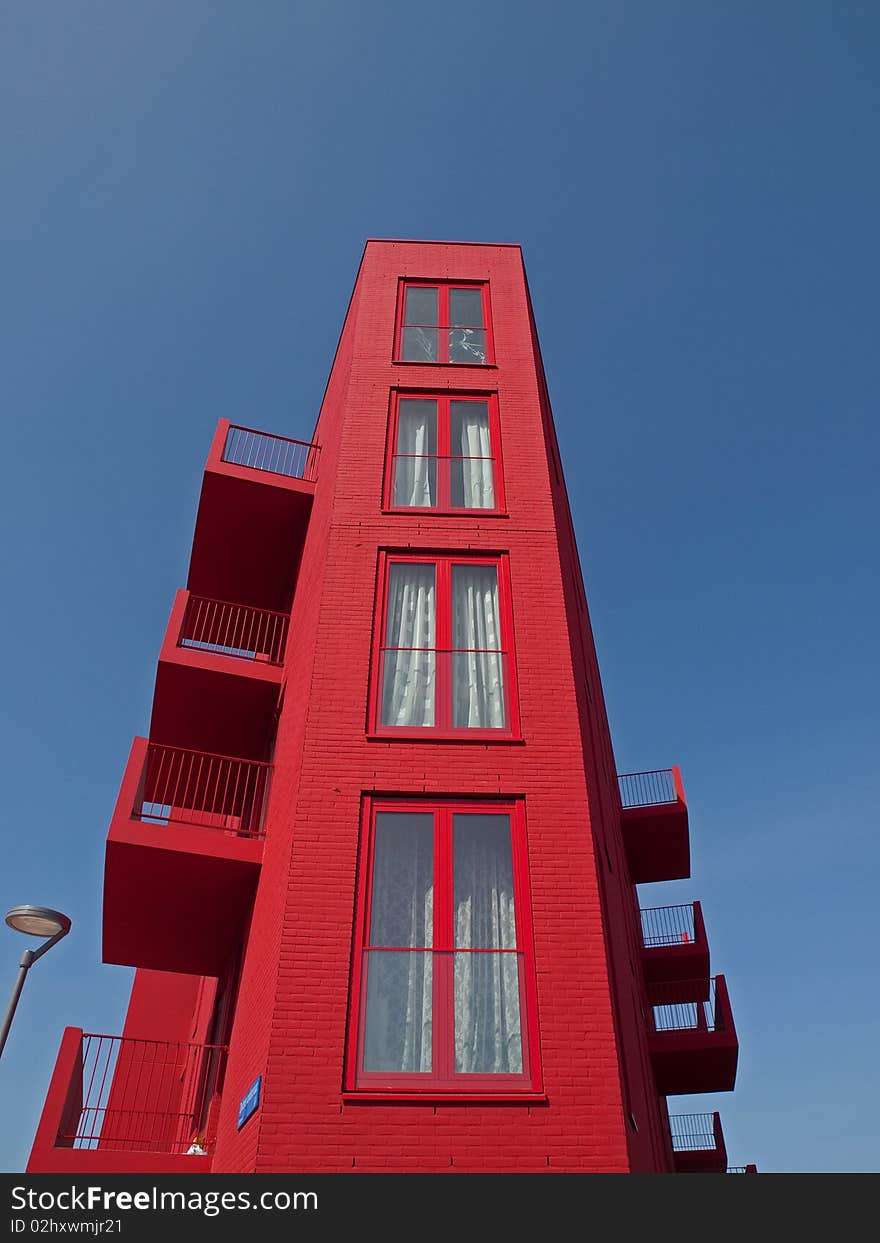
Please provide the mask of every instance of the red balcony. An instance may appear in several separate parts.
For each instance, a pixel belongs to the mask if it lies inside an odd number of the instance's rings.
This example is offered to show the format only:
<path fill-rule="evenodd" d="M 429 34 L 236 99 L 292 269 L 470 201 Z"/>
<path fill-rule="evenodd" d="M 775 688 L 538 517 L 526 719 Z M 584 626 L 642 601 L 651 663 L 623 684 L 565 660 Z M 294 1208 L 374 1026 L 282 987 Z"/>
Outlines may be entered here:
<path fill-rule="evenodd" d="M 676 1173 L 726 1173 L 727 1155 L 719 1113 L 715 1112 L 683 1115 L 670 1115 L 669 1120 Z"/>
<path fill-rule="evenodd" d="M 163 1042 L 84 1034 L 80 1029 L 66 1028 L 28 1165 L 28 1173 L 209 1173 L 225 1067 L 225 1047 Z"/>
<path fill-rule="evenodd" d="M 642 960 L 646 982 L 651 984 L 692 981 L 700 986 L 693 1000 L 702 1000 L 708 997 L 710 965 L 709 951 L 700 903 L 696 902 L 691 904 L 641 909 L 640 914 L 643 947 Z"/>
<path fill-rule="evenodd" d="M 181 590 L 176 595 L 159 660 L 149 737 L 156 743 L 256 758 L 265 755 L 275 728 L 275 712 L 281 685 L 289 619 L 286 614 L 208 599 Z"/>
<path fill-rule="evenodd" d="M 669 769 L 619 775 L 618 780 L 621 801 L 623 834 L 632 882 L 636 884 L 685 878 L 690 875 L 688 816 L 680 770 L 674 767 Z"/>
<path fill-rule="evenodd" d="M 317 478 L 318 446 L 241 427 L 220 420 L 204 473 L 187 585 L 193 594 L 215 600 L 241 601 L 262 609 L 287 612 L 310 513 Z"/>
<path fill-rule="evenodd" d="M 652 1009 L 649 1036 L 649 1044 L 657 1089 L 659 1095 L 675 1095 L 732 1090 L 735 1083 L 738 1054 L 738 1042 L 724 976 L 709 979 L 706 999 L 695 1001 L 693 997 L 706 987 L 704 981 L 680 981 L 649 985 L 648 999 Z"/>
<path fill-rule="evenodd" d="M 107 840 L 104 889 L 103 952 L 105 962 L 199 975 L 220 975 L 228 950 L 252 901 L 262 857 L 264 815 L 271 769 L 270 764 L 154 744 L 138 737 L 133 744 Z"/>
<path fill-rule="evenodd" d="M 757 1174 L 757 1167 L 754 1163 L 749 1165 L 741 1166 L 727 1167 L 726 1174 Z"/>

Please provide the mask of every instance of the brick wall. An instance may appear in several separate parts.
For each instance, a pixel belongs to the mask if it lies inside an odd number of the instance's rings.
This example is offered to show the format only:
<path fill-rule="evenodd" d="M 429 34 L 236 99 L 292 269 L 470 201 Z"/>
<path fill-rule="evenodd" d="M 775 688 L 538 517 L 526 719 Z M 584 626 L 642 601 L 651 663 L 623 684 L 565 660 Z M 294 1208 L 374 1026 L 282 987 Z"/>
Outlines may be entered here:
<path fill-rule="evenodd" d="M 551 458 L 555 446 L 518 247 L 370 242 L 365 253 L 315 435 L 322 447 L 318 484 L 295 594 L 263 868 L 251 925 L 231 1047 L 214 1169 L 218 1171 L 337 1170 L 593 1170 L 664 1169 L 669 1161 L 638 1014 L 636 923 L 617 818 L 614 767 L 564 487 Z M 531 1103 L 360 1102 L 342 1093 L 362 796 L 389 792 L 523 796 L 525 801 L 544 1101 Z M 365 732 L 378 554 L 379 549 L 509 552 L 523 743 L 369 740 Z M 382 514 L 381 503 L 390 389 L 396 384 L 433 390 L 498 391 L 508 517 Z M 398 280 L 402 277 L 490 281 L 497 368 L 396 365 L 390 360 Z M 261 1072 L 265 1076 L 262 1108 L 240 1133 L 235 1129 L 238 1100 Z"/>

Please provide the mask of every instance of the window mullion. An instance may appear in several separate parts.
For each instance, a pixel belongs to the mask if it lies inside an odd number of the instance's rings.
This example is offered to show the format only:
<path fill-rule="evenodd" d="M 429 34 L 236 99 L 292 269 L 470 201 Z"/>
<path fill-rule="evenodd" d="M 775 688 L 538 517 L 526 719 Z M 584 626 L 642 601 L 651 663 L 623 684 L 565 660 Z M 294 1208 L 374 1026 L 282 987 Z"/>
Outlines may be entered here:
<path fill-rule="evenodd" d="M 490 329 L 488 299 L 488 285 L 484 283 L 481 287 L 481 302 L 483 326 L 483 334 L 485 358 L 485 363 L 494 363 L 494 349 L 490 350 Z"/>
<path fill-rule="evenodd" d="M 450 359 L 449 342 L 449 286 L 441 283 L 438 287 L 438 318 L 439 322 L 438 331 L 438 361 L 442 363 L 448 363 Z"/>
<path fill-rule="evenodd" d="M 454 954 L 455 934 L 454 873 L 452 869 L 452 808 L 439 808 L 440 835 L 442 866 L 442 895 L 441 908 L 444 927 L 442 946 L 444 951 L 440 957 L 440 974 L 444 983 L 444 1010 L 440 1016 L 441 1052 L 442 1057 L 441 1072 L 445 1081 L 449 1081 L 455 1073 L 455 959 Z"/>
<path fill-rule="evenodd" d="M 387 505 L 395 506 L 396 477 L 398 468 L 400 409 L 400 392 L 394 392 L 391 416 L 389 468 L 386 473 Z"/>
<path fill-rule="evenodd" d="M 438 1060 L 436 1071 L 439 1080 L 446 1082 L 452 1078 L 454 1071 L 454 961 L 452 951 L 454 940 L 453 911 L 452 810 L 441 806 L 436 813 L 438 848 L 438 866 L 436 879 L 435 902 L 436 924 L 438 940 L 434 966 L 439 985 L 439 1005 L 434 1017 Z"/>
<path fill-rule="evenodd" d="M 436 562 L 436 598 L 435 639 L 437 652 L 435 659 L 435 721 L 438 729 L 449 730 L 452 724 L 452 657 L 450 653 L 451 643 L 451 572 L 449 559 L 443 557 Z"/>
<path fill-rule="evenodd" d="M 437 396 L 437 443 L 438 465 L 438 509 L 447 510 L 451 507 L 451 464 L 450 459 L 451 449 L 450 398 Z"/>

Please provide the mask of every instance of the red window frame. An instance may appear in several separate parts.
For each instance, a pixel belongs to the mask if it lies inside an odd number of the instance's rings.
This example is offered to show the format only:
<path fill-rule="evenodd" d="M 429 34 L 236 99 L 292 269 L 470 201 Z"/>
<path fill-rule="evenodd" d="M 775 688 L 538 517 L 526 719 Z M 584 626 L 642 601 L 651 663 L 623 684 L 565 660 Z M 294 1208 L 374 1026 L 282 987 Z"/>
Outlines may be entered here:
<path fill-rule="evenodd" d="M 521 799 L 504 800 L 386 797 L 364 798 L 353 953 L 351 999 L 344 1082 L 344 1089 L 352 1092 L 450 1095 L 538 1093 L 542 1092 L 537 999 L 524 803 Z M 391 947 L 371 949 L 369 939 L 376 818 L 379 812 L 431 813 L 434 817 L 433 926 L 432 947 L 411 952 L 432 953 L 432 1070 L 428 1072 L 367 1072 L 362 1070 L 366 1017 L 365 956 Z M 519 1074 L 480 1074 L 454 1072 L 454 953 L 468 952 L 454 947 L 452 830 L 454 814 L 506 814 L 510 819 L 516 937 L 516 950 L 499 951 L 477 949 L 470 951 L 515 954 L 519 961 L 519 1001 L 523 1072 Z"/>
<path fill-rule="evenodd" d="M 507 741 L 520 739 L 513 617 L 509 578 L 509 559 L 507 554 L 478 555 L 426 552 L 397 553 L 381 550 L 379 554 L 377 604 L 375 619 L 372 671 L 368 704 L 368 733 L 375 737 L 437 740 L 445 738 L 467 741 Z M 445 654 L 462 649 L 452 649 L 452 565 L 491 565 L 498 570 L 499 625 L 502 643 L 500 650 L 506 658 L 503 663 L 505 728 L 458 726 L 452 724 L 452 679 L 445 675 L 444 661 L 435 661 L 434 724 L 429 726 L 389 725 L 381 723 L 383 656 L 387 626 L 388 591 L 390 566 L 401 563 L 432 564 L 435 568 L 435 645 L 432 651 Z"/>
<path fill-rule="evenodd" d="M 383 509 L 388 511 L 439 515 L 474 516 L 506 514 L 506 504 L 504 492 L 499 414 L 497 393 L 397 390 L 392 392 L 386 449 L 386 463 L 383 493 Z M 394 504 L 394 467 L 397 449 L 400 400 L 428 400 L 437 402 L 437 504 L 433 506 L 403 506 Z M 488 404 L 489 431 L 495 504 L 493 508 L 451 506 L 451 471 L 440 468 L 443 462 L 449 462 L 459 455 L 451 454 L 451 429 L 450 406 L 451 401 L 473 401 Z"/>
<path fill-rule="evenodd" d="M 489 283 L 485 281 L 466 281 L 418 280 L 405 279 L 399 282 L 393 357 L 395 362 L 408 365 L 484 367 L 495 365 L 494 339 L 489 292 Z M 448 329 L 457 325 L 450 325 L 449 294 L 452 289 L 480 289 L 481 295 L 486 360 L 482 363 L 453 360 L 449 359 L 449 344 Z M 438 329 L 438 358 L 434 360 L 402 359 L 402 352 L 406 291 L 410 288 L 438 288 L 438 325 L 420 325 Z"/>

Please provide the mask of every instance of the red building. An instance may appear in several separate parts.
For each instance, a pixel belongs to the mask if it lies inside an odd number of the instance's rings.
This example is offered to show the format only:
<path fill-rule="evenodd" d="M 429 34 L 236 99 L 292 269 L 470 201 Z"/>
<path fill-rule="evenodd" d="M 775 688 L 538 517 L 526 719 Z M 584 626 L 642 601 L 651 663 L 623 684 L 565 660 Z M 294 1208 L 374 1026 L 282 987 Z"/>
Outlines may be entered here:
<path fill-rule="evenodd" d="M 739 1048 L 723 976 L 712 977 L 700 904 L 639 911 L 635 884 L 689 876 L 688 812 L 678 768 L 617 776 L 563 476 L 520 249 L 516 246 L 377 241 L 367 243 L 311 444 L 220 423 L 206 464 L 186 590 L 177 593 L 159 658 L 149 737 L 135 739 L 106 843 L 104 961 L 138 968 L 121 1037 L 65 1031 L 29 1165 L 31 1172 L 520 1171 L 723 1171 L 727 1161 L 717 1113 L 669 1118 L 665 1096 L 733 1089 Z"/>

